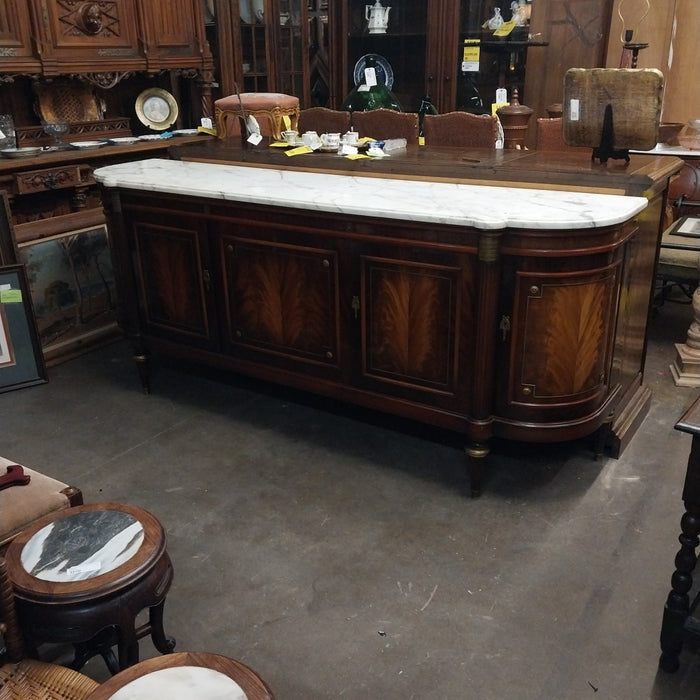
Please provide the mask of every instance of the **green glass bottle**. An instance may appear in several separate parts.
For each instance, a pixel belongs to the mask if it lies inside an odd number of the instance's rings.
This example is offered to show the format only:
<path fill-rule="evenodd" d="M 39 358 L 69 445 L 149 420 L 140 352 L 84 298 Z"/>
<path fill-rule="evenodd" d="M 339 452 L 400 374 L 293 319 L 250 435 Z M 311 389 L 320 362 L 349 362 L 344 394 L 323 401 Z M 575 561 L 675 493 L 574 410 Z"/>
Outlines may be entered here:
<path fill-rule="evenodd" d="M 397 111 L 403 111 L 398 100 L 377 75 L 375 58 L 371 55 L 366 58 L 365 73 L 366 78 L 350 92 L 341 105 L 341 109 L 347 111 L 369 111 L 381 108 L 391 109 Z"/>
<path fill-rule="evenodd" d="M 418 111 L 418 117 L 419 121 L 418 128 L 418 139 L 419 145 L 425 145 L 424 132 L 424 116 L 427 114 L 438 114 L 437 110 L 431 102 L 431 99 L 429 95 L 425 95 L 422 99 Z"/>

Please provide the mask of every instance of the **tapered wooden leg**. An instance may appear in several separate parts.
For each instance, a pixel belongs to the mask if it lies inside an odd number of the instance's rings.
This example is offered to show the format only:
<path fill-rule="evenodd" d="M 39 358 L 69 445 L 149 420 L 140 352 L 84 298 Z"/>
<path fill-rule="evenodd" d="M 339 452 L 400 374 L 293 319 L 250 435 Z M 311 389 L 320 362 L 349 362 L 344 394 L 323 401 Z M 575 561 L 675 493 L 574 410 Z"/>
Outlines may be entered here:
<path fill-rule="evenodd" d="M 485 443 L 473 443 L 465 447 L 465 452 L 468 458 L 468 463 L 470 482 L 471 497 L 475 498 L 480 496 L 482 492 L 484 465 L 484 458 L 490 453 L 490 448 Z"/>

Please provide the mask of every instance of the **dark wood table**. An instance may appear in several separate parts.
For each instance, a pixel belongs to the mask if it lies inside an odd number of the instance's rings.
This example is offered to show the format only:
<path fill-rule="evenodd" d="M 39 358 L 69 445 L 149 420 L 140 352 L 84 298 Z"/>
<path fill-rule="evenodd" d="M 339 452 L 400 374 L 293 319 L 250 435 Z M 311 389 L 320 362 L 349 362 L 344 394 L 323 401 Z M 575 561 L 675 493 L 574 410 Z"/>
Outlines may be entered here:
<path fill-rule="evenodd" d="M 661 669 L 670 672 L 676 671 L 679 666 L 679 656 L 686 641 L 700 639 L 700 620 L 695 615 L 698 599 L 693 590 L 693 574 L 697 561 L 697 548 L 700 542 L 700 397 L 692 405 L 675 425 L 675 429 L 691 434 L 692 440 L 682 497 L 685 511 L 681 519 L 681 532 L 679 539 L 681 546 L 675 558 L 675 570 L 671 579 L 672 588 L 668 595 L 664 610 L 660 639 L 661 653 L 659 664 Z M 695 595 L 691 602 L 691 594 Z"/>
<path fill-rule="evenodd" d="M 273 694 L 265 682 L 251 668 L 240 662 L 222 655 L 197 652 L 182 652 L 146 660 L 124 671 L 109 679 L 90 695 L 88 700 L 150 700 L 157 696 L 166 697 L 170 700 L 203 700 L 225 697 L 231 700 L 273 700 Z"/>
<path fill-rule="evenodd" d="M 36 522 L 13 540 L 6 553 L 7 570 L 14 588 L 18 615 L 29 645 L 38 657 L 38 647 L 45 643 L 67 643 L 75 646 L 75 657 L 71 665 L 77 671 L 92 655 L 101 654 L 113 674 L 139 661 L 138 640 L 150 634 L 157 651 L 170 653 L 176 643 L 163 632 L 163 607 L 173 576 L 173 568 L 166 550 L 166 536 L 161 523 L 151 514 L 135 506 L 113 503 L 99 503 L 80 506 L 55 513 Z M 147 608 L 149 612 L 148 622 L 137 627 L 136 616 Z M 117 645 L 118 659 L 111 649 Z"/>

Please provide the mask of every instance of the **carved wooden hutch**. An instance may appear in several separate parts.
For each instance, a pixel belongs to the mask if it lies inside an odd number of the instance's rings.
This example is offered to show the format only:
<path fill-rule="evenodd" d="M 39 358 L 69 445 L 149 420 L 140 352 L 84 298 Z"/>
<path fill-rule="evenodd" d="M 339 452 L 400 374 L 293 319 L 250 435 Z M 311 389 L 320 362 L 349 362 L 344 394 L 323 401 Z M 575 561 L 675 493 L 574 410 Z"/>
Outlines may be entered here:
<path fill-rule="evenodd" d="M 50 146 L 53 142 L 41 122 L 66 121 L 71 126 L 63 141 L 87 143 L 114 138 L 157 134 L 136 117 L 136 100 L 146 89 L 167 91 L 178 105 L 178 118 L 171 128 L 197 127 L 202 116 L 211 116 L 214 60 L 205 36 L 204 6 L 201 0 L 106 0 L 86 3 L 81 0 L 14 0 L 0 3 L 0 113 L 13 117 L 18 146 Z M 44 353 L 48 361 L 64 358 L 115 332 L 113 284 L 104 215 L 91 170 L 100 165 L 166 154 L 167 139 L 76 150 L 43 150 L 33 158 L 0 158 L 0 187 L 7 195 L 13 240 L 1 242 L 1 249 L 27 265 Z M 47 280 L 47 271 L 62 254 L 62 274 L 56 279 Z M 90 257 L 94 282 L 86 279 Z"/>

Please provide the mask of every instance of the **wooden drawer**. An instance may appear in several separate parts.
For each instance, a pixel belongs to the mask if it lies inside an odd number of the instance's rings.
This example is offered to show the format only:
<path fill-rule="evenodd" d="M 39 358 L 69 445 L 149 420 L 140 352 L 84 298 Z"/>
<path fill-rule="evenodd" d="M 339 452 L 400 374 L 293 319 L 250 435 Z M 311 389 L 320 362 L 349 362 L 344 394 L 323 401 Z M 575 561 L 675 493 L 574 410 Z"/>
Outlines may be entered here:
<path fill-rule="evenodd" d="M 80 184 L 88 184 L 82 182 L 80 169 L 79 165 L 68 165 L 18 173 L 15 176 L 15 190 L 17 194 L 30 194 L 74 187 Z"/>

